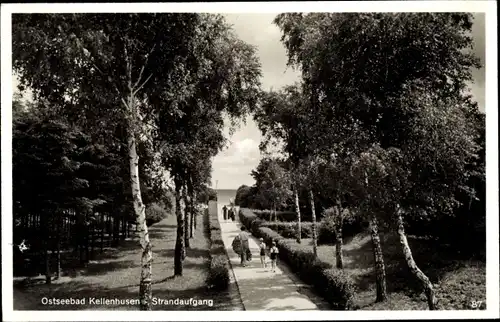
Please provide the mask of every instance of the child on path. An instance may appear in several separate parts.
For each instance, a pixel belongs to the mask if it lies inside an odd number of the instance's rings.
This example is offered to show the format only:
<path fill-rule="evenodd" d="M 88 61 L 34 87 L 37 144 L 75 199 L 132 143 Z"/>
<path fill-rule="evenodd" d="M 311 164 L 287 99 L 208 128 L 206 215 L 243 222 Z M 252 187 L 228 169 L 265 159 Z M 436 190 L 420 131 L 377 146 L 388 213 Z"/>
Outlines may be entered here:
<path fill-rule="evenodd" d="M 276 268 L 277 259 L 279 251 L 277 247 L 276 248 L 276 243 L 274 240 L 272 243 L 272 246 L 270 250 L 270 256 L 272 267 L 272 272 L 275 272 Z"/>
<path fill-rule="evenodd" d="M 260 252 L 260 256 L 262 268 L 266 268 L 266 257 L 265 259 L 266 251 L 266 245 L 263 238 L 260 238 L 260 246 L 259 244 Z"/>

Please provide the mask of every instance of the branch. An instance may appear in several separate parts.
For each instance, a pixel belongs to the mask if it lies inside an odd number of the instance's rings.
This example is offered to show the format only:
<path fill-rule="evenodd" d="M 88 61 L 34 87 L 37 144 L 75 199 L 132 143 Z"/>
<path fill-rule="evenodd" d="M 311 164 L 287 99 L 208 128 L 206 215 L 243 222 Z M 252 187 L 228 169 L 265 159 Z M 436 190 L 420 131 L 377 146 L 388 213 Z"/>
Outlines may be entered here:
<path fill-rule="evenodd" d="M 143 86 L 147 83 L 152 76 L 154 74 L 150 74 L 146 80 L 138 87 L 133 91 L 133 95 L 135 96 L 139 90 L 141 90 Z"/>
<path fill-rule="evenodd" d="M 128 54 L 127 45 L 125 41 L 124 44 L 124 51 L 126 63 L 126 71 L 128 75 L 128 83 L 129 91 L 132 92 L 133 92 L 132 85 L 132 77 L 131 73 L 132 69 L 131 60 Z"/>
<path fill-rule="evenodd" d="M 145 58 L 145 61 L 141 69 L 137 80 L 133 87 L 135 89 L 141 81 L 144 70 L 148 62 L 149 57 L 152 53 L 154 50 L 156 46 L 156 43 L 155 43 Z M 135 90 L 135 92 L 139 92 L 138 91 L 147 81 L 147 79 L 140 88 L 139 86 L 139 89 Z M 151 76 L 148 78 L 149 79 Z"/>
<path fill-rule="evenodd" d="M 123 99 L 122 93 L 121 93 L 116 84 L 111 77 L 112 76 L 107 75 L 108 80 L 114 88 L 117 93 L 120 97 L 126 108 L 127 106 L 127 105 Z M 105 77 L 106 75 L 92 60 L 92 64 L 95 69 L 103 76 Z"/>

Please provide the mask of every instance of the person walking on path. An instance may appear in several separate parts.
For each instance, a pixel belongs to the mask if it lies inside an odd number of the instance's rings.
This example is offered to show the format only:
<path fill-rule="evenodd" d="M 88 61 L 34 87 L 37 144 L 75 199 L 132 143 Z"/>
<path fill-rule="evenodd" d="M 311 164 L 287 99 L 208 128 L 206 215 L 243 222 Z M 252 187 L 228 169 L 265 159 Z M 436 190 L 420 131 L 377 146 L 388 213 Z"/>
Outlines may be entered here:
<path fill-rule="evenodd" d="M 247 254 L 249 251 L 249 236 L 246 230 L 245 226 L 241 226 L 241 231 L 238 236 L 240 242 L 241 248 L 241 254 L 240 252 L 241 260 L 241 264 L 244 268 L 245 267 L 247 266 L 246 261 L 247 263 Z"/>
<path fill-rule="evenodd" d="M 262 268 L 266 268 L 266 245 L 263 238 L 260 238 L 260 242 L 259 246 L 260 250 L 260 256 Z"/>
<path fill-rule="evenodd" d="M 226 205 L 224 205 L 223 208 L 223 216 L 224 220 L 227 220 L 228 218 L 228 209 Z"/>
<path fill-rule="evenodd" d="M 276 243 L 274 240 L 272 243 L 272 246 L 270 250 L 270 256 L 272 267 L 272 272 L 275 272 L 276 269 L 277 259 L 279 251 L 277 247 L 276 248 Z"/>

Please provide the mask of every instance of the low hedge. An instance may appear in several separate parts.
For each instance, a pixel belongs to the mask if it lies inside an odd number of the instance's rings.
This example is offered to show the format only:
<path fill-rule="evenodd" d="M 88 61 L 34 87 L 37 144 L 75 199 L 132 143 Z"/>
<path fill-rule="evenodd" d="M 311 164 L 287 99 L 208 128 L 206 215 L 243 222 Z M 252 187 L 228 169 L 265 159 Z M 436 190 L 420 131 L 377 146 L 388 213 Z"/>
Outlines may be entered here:
<path fill-rule="evenodd" d="M 217 215 L 209 216 L 207 208 L 204 215 L 208 217 L 206 221 L 208 224 L 208 230 L 211 243 L 209 251 L 210 255 L 210 265 L 206 283 L 209 288 L 219 291 L 226 290 L 229 286 L 230 281 L 229 272 L 229 258 L 224 244 L 222 238 L 220 224 Z"/>
<path fill-rule="evenodd" d="M 283 222 L 279 221 L 276 222 L 268 221 L 270 210 L 252 210 L 246 209 L 246 215 L 248 219 L 242 219 L 248 221 L 245 224 L 246 227 L 252 227 L 252 225 L 249 221 L 254 222 L 253 224 L 261 227 L 268 227 L 274 230 L 284 237 L 287 238 L 296 238 L 297 221 L 291 222 L 287 221 Z M 332 222 L 324 219 L 316 224 L 318 245 L 327 244 L 334 244 L 336 240 L 335 228 Z M 344 237 L 353 236 L 363 231 L 366 227 L 366 223 L 355 221 L 349 221 L 344 223 L 343 228 L 343 233 Z M 312 222 L 305 221 L 301 223 L 301 238 L 312 238 Z M 290 212 L 281 212 L 285 214 Z M 240 220 L 243 224 L 242 220 L 240 216 Z"/>
<path fill-rule="evenodd" d="M 289 266 L 303 281 L 313 286 L 319 294 L 323 296 L 332 306 L 335 310 L 347 310 L 354 309 L 354 294 L 355 292 L 353 280 L 341 270 L 332 268 L 331 264 L 322 261 L 315 257 L 312 251 L 306 251 L 302 249 L 297 245 L 287 240 L 277 232 L 268 227 L 258 226 L 263 222 L 250 209 L 240 209 L 239 216 L 241 222 L 252 232 L 254 236 L 261 238 L 268 244 L 275 240 L 280 252 L 279 258 L 289 265 Z"/>
<path fill-rule="evenodd" d="M 296 222 L 274 222 L 262 221 L 259 227 L 267 227 L 277 232 L 281 235 L 286 238 L 296 238 L 297 224 Z M 312 222 L 301 222 L 301 238 L 312 238 Z"/>
<path fill-rule="evenodd" d="M 297 220 L 297 215 L 295 211 L 276 211 L 276 214 L 278 221 L 285 222 L 292 222 Z M 269 220 L 270 217 L 272 212 L 271 210 L 253 210 L 253 211 L 260 219 L 265 220 Z"/>

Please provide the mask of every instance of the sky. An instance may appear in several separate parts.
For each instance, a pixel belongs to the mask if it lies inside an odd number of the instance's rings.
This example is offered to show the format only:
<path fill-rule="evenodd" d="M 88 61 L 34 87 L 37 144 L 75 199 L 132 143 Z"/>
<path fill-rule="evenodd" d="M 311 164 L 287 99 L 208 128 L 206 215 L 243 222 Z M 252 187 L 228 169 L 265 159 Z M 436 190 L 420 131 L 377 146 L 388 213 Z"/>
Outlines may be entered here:
<path fill-rule="evenodd" d="M 271 88 L 278 89 L 299 80 L 300 74 L 286 66 L 287 59 L 285 49 L 280 41 L 281 33 L 278 27 L 271 22 L 277 14 L 226 14 L 226 20 L 232 25 L 237 35 L 243 40 L 255 46 L 262 65 L 262 88 L 267 90 Z M 219 153 L 213 160 L 212 186 L 221 189 L 235 189 L 244 184 L 250 186 L 255 182 L 249 173 L 258 165 L 261 156 L 259 149 L 261 135 L 254 121 L 249 117 L 245 125 L 243 125 L 229 138 L 230 142 L 225 150 Z M 472 32 L 475 44 L 474 53 L 480 58 L 483 65 L 485 61 L 485 33 L 484 14 L 476 14 Z M 485 67 L 473 71 L 474 83 L 470 85 L 472 94 L 478 103 L 482 111 L 484 111 L 485 93 Z"/>

